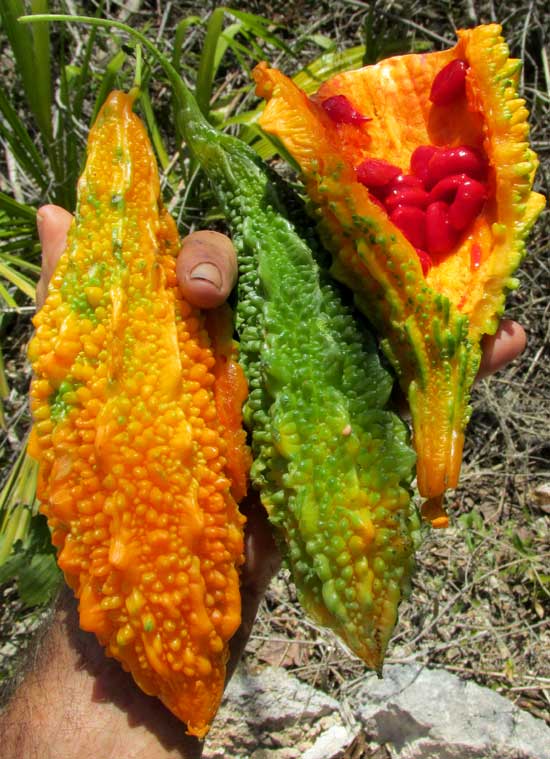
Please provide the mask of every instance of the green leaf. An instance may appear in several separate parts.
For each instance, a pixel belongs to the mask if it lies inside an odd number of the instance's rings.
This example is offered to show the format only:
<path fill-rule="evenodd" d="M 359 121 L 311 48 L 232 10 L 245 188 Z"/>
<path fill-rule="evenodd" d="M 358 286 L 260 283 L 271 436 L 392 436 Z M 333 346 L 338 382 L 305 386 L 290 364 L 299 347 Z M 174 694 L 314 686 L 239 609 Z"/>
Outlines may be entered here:
<path fill-rule="evenodd" d="M 270 19 L 251 13 L 237 10 L 233 8 L 226 8 L 226 13 L 239 20 L 257 37 L 267 43 L 284 52 L 293 58 L 294 52 L 283 40 L 271 31 L 277 25 Z"/>
<path fill-rule="evenodd" d="M 0 0 L 0 14 L 3 28 L 7 36 L 16 61 L 18 71 L 21 77 L 25 94 L 30 108 L 34 115 L 41 130 L 45 134 L 51 135 L 51 125 L 48 118 L 44 119 L 42 97 L 35 86 L 35 64 L 33 35 L 31 30 L 17 23 L 17 18 L 25 13 L 25 7 L 22 0 Z"/>
<path fill-rule="evenodd" d="M 32 280 L 17 271 L 2 261 L 0 259 L 0 277 L 3 277 L 14 285 L 26 295 L 30 298 L 34 300 L 35 296 L 35 286 Z"/>
<path fill-rule="evenodd" d="M 127 56 L 123 50 L 119 50 L 111 59 L 107 65 L 96 99 L 90 123 L 94 122 L 100 109 L 110 92 L 114 87 L 117 76 L 125 61 Z"/>
<path fill-rule="evenodd" d="M 8 144 L 12 154 L 19 165 L 37 184 L 40 189 L 44 192 L 47 186 L 48 172 L 43 160 L 22 120 L 14 109 L 3 90 L 0 87 L 0 112 L 4 118 L 0 122 L 0 135 Z"/>
<path fill-rule="evenodd" d="M 198 16 L 188 16 L 179 22 L 176 28 L 173 50 L 172 57 L 172 64 L 176 70 L 179 70 L 183 45 L 187 37 L 188 29 L 192 26 L 202 24 L 202 19 Z"/>
<path fill-rule="evenodd" d="M 4 409 L 4 404 L 3 402 L 9 393 L 9 388 L 6 375 L 2 349 L 0 344 L 0 428 L 5 431 L 7 431 L 7 427 Z"/>
<path fill-rule="evenodd" d="M 322 34 L 309 34 L 311 35 L 306 35 L 305 39 L 312 42 L 320 48 L 327 51 L 332 49 L 336 46 L 334 40 L 327 36 Z"/>
<path fill-rule="evenodd" d="M 51 542 L 51 536 L 45 517 L 37 512 L 38 504 L 35 497 L 36 489 L 37 463 L 26 455 L 26 442 L 12 468 L 0 496 L 0 584 L 16 579 L 21 598 L 28 605 L 47 603 L 61 582 L 61 574 L 55 563 L 55 549 Z"/>
<path fill-rule="evenodd" d="M 243 25 L 241 22 L 237 22 L 225 28 L 222 33 L 216 49 L 216 53 L 214 63 L 214 70 L 217 71 L 226 52 L 228 47 L 232 46 L 235 36 L 243 30 Z"/>
<path fill-rule="evenodd" d="M 213 83 L 216 71 L 216 60 L 221 59 L 217 55 L 217 48 L 220 43 L 221 32 L 222 32 L 225 9 L 222 7 L 215 9 L 212 13 L 208 22 L 206 33 L 198 69 L 195 91 L 197 101 L 201 110 L 204 115 L 208 116 Z"/>
<path fill-rule="evenodd" d="M 338 73 L 356 68 L 360 66 L 365 52 L 365 48 L 362 44 L 342 51 L 331 51 L 323 54 L 306 66 L 292 78 L 296 85 L 302 89 L 307 95 L 315 93 L 320 85 L 325 81 Z"/>
<path fill-rule="evenodd" d="M 5 252 L 7 247 L 2 246 L 0 249 L 0 255 L 3 261 L 9 263 L 16 265 L 20 268 L 28 270 L 34 274 L 39 275 L 41 270 L 40 266 L 30 261 L 24 260 L 17 256 L 11 255 Z"/>
<path fill-rule="evenodd" d="M 8 195 L 0 191 L 0 211 L 3 211 L 11 217 L 28 219 L 34 224 L 36 220 L 36 209 L 28 205 L 16 201 Z"/>
<path fill-rule="evenodd" d="M 30 520 L 25 537 L 16 541 L 13 546 L 11 555 L 0 567 L 0 585 L 16 579 L 20 599 L 29 606 L 48 603 L 56 592 L 61 581 L 61 574 L 56 563 L 55 550 L 51 543 L 51 538 L 45 517 L 37 513 Z M 5 551 L 6 535 L 0 535 L 0 552 Z"/>
<path fill-rule="evenodd" d="M 16 309 L 18 304 L 10 293 L 4 285 L 0 281 L 0 298 L 4 301 L 6 305 L 10 308 Z"/>
<path fill-rule="evenodd" d="M 55 558 L 52 554 L 43 554 L 39 553 L 27 558 L 27 562 L 19 570 L 17 581 L 18 591 L 22 601 L 30 606 L 45 604 L 52 600 L 58 589 L 61 581 L 60 571 L 57 566 Z"/>
<path fill-rule="evenodd" d="M 51 129 L 52 97 L 50 50 L 49 24 L 35 25 L 32 29 L 33 47 L 32 51 L 34 66 L 32 86 L 34 90 L 37 103 L 38 113 L 37 118 L 42 134 L 53 137 Z M 31 0 L 32 14 L 48 13 L 48 0 Z"/>
<path fill-rule="evenodd" d="M 148 89 L 142 89 L 140 93 L 139 101 L 151 138 L 160 165 L 165 172 L 170 163 L 170 159 L 167 152 L 159 129 L 157 123 L 149 94 Z"/>

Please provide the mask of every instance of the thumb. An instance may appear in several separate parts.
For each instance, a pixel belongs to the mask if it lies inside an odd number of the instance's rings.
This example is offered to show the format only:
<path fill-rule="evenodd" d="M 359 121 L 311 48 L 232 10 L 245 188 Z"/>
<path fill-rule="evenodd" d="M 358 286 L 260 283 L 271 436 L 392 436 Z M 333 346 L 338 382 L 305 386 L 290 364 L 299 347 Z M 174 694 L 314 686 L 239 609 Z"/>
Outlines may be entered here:
<path fill-rule="evenodd" d="M 179 284 L 184 297 L 193 305 L 200 308 L 213 308 L 222 304 L 228 297 L 235 284 L 237 277 L 237 257 L 232 243 L 228 237 L 220 233 L 212 231 L 198 231 L 190 235 L 183 240 L 182 247 L 177 263 L 176 270 Z"/>
<path fill-rule="evenodd" d="M 42 267 L 41 274 L 36 291 L 36 303 L 38 309 L 42 306 L 46 297 L 49 282 L 66 245 L 67 234 L 73 219 L 72 215 L 61 207 L 53 205 L 46 205 L 39 208 L 37 215 L 37 227 L 42 250 Z"/>

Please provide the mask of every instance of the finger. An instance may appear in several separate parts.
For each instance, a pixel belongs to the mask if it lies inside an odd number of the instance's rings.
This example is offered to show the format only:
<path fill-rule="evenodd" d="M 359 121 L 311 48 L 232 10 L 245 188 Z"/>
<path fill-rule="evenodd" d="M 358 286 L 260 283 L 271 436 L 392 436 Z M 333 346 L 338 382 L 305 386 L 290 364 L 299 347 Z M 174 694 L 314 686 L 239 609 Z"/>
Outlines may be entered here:
<path fill-rule="evenodd" d="M 479 379 L 487 376 L 495 372 L 509 363 L 522 353 L 526 345 L 526 334 L 522 326 L 511 320 L 501 320 L 498 331 L 493 335 L 485 335 L 482 340 L 482 357 L 477 377 Z"/>
<path fill-rule="evenodd" d="M 178 257 L 176 269 L 179 285 L 184 296 L 191 304 L 200 308 L 213 308 L 219 306 L 226 300 L 234 286 L 237 278 L 237 259 L 234 247 L 228 237 L 217 232 L 211 231 L 200 231 L 191 234 L 183 240 L 181 252 Z"/>
<path fill-rule="evenodd" d="M 36 296 L 36 303 L 38 309 L 42 306 L 47 293 L 48 284 L 66 244 L 67 234 L 72 222 L 73 216 L 63 208 L 53 205 L 46 205 L 39 208 L 37 215 L 37 227 L 42 250 L 42 265 L 41 276 L 37 285 Z"/>
<path fill-rule="evenodd" d="M 230 657 L 227 668 L 227 680 L 228 682 L 241 656 L 252 629 L 259 605 L 273 576 L 277 573 L 281 563 L 281 558 L 273 536 L 273 530 L 268 520 L 266 511 L 261 504 L 256 493 L 252 493 L 240 507 L 247 517 L 245 533 L 245 562 L 241 575 L 241 589 L 242 605 L 241 624 L 230 643 Z"/>
<path fill-rule="evenodd" d="M 254 490 L 240 507 L 247 518 L 245 533 L 245 563 L 241 575 L 241 588 L 245 591 L 247 596 L 261 600 L 272 578 L 279 568 L 281 559 L 273 534 L 273 529 L 269 522 L 266 510 L 260 502 L 258 495 Z"/>

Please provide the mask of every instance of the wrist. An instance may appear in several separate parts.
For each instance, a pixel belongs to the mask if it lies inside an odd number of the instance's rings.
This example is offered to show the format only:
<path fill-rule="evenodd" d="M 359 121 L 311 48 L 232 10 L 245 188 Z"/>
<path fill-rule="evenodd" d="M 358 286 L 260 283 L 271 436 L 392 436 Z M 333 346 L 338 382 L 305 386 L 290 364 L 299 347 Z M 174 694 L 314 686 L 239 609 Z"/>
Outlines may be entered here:
<path fill-rule="evenodd" d="M 201 756 L 201 744 L 196 739 L 186 735 L 186 727 L 167 710 L 158 699 L 144 695 L 118 662 L 107 657 L 94 636 L 81 630 L 78 625 L 77 602 L 67 588 L 59 596 L 52 622 L 38 650 L 34 664 L 2 719 L 2 732 L 7 739 L 5 759 L 10 759 L 37 754 L 46 759 L 60 756 L 61 745 L 64 759 L 84 759 L 100 756 L 104 759 L 119 759 L 125 755 L 138 759 L 165 759 L 169 757 L 196 759 Z"/>

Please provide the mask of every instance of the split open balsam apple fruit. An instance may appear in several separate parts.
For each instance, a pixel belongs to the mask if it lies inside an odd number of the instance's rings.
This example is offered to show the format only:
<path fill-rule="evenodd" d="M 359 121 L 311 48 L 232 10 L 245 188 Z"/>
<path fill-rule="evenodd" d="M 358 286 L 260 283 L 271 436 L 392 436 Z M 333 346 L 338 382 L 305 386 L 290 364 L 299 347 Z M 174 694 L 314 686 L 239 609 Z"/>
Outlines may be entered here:
<path fill-rule="evenodd" d="M 176 85 L 181 129 L 191 150 L 210 180 L 229 223 L 239 260 L 238 304 L 236 311 L 240 358 L 246 373 L 250 392 L 244 410 L 245 421 L 251 430 L 254 459 L 251 476 L 276 532 L 303 606 L 318 622 L 331 628 L 372 668 L 380 670 L 402 595 L 407 592 L 414 561 L 415 533 L 419 525 L 409 492 L 415 456 L 408 444 L 407 428 L 396 415 L 384 409 L 392 387 L 391 375 L 381 366 L 373 340 L 361 327 L 328 274 L 320 269 L 309 242 L 288 219 L 277 189 L 255 152 L 236 138 L 217 132 L 206 120 L 182 82 Z"/>
<path fill-rule="evenodd" d="M 213 314 L 207 326 L 203 314 L 182 299 L 176 280 L 175 266 L 179 243 L 175 224 L 160 202 L 158 169 L 144 126 L 132 110 L 133 97 L 114 91 L 103 106 L 89 136 L 86 166 L 78 185 L 78 203 L 65 250 L 53 276 L 45 304 L 34 320 L 36 331 L 28 349 L 34 372 L 30 395 L 34 424 L 29 451 L 40 463 L 38 494 L 58 551 L 58 563 L 79 601 L 80 626 L 95 633 L 108 654 L 118 659 L 145 692 L 159 697 L 198 736 L 203 736 L 218 707 L 224 687 L 228 642 L 240 624 L 239 566 L 243 563 L 243 519 L 235 501 L 244 495 L 250 453 L 246 450 L 240 407 L 248 389 L 233 348 L 231 312 Z"/>
<path fill-rule="evenodd" d="M 411 407 L 419 492 L 426 497 L 425 514 L 437 527 L 448 521 L 441 507 L 443 491 L 458 484 L 465 430 L 470 414 L 470 389 L 479 366 L 481 336 L 495 333 L 504 307 L 506 291 L 518 286 L 512 275 L 524 256 L 526 236 L 544 205 L 544 198 L 531 190 L 538 161 L 528 142 L 527 109 L 517 93 L 520 61 L 511 59 L 498 24 L 458 32 L 458 44 L 447 51 L 390 58 L 377 64 L 341 74 L 324 83 L 312 99 L 280 72 L 261 63 L 254 71 L 258 94 L 268 100 L 260 122 L 265 131 L 277 137 L 300 166 L 308 193 L 319 210 L 322 238 L 334 255 L 333 273 L 353 289 L 359 306 L 374 324 Z"/>

